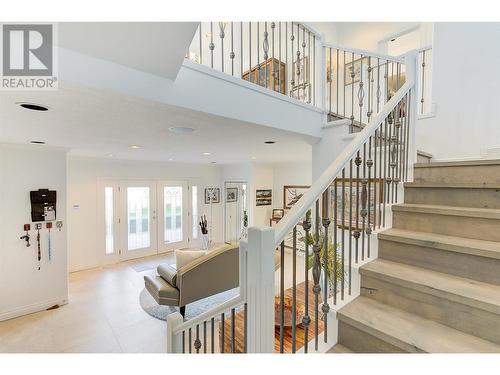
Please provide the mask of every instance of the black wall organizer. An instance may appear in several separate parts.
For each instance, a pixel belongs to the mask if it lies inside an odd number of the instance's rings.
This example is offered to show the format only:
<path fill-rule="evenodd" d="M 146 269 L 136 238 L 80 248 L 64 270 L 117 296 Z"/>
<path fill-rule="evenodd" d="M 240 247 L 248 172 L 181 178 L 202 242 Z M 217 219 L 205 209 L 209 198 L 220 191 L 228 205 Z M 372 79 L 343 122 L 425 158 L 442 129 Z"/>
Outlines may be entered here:
<path fill-rule="evenodd" d="M 31 216 L 32 222 L 47 221 L 51 221 L 56 220 L 56 204 L 57 196 L 56 191 L 52 191 L 47 189 L 40 189 L 36 191 L 30 191 L 31 209 Z"/>

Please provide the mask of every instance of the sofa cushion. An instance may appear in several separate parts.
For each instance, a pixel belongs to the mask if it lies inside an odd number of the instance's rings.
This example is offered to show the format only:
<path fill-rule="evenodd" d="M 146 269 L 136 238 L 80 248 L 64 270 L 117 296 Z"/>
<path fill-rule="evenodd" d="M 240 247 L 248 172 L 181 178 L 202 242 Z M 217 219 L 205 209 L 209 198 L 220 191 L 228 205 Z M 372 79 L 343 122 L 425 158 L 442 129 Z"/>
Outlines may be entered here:
<path fill-rule="evenodd" d="M 160 276 L 144 276 L 145 286 L 149 293 L 151 294 L 158 304 L 162 305 L 177 306 L 179 305 L 180 294 L 178 289 L 172 286 L 168 283 Z"/>
<path fill-rule="evenodd" d="M 175 250 L 176 266 L 178 270 L 195 260 L 204 256 L 206 253 L 205 251 L 195 250 Z"/>
<path fill-rule="evenodd" d="M 162 264 L 157 267 L 157 271 L 158 273 L 162 278 L 173 286 L 177 286 L 176 282 L 177 280 L 177 270 L 170 265 L 166 264 Z"/>

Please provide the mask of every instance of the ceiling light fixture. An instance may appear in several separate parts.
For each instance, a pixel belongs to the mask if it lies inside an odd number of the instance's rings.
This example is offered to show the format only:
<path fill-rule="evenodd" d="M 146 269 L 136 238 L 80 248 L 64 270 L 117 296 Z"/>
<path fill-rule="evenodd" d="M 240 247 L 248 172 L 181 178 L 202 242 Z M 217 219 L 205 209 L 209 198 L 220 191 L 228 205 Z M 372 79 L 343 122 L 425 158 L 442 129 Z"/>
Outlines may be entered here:
<path fill-rule="evenodd" d="M 212 161 L 211 164 L 216 164 L 217 162 L 216 161 Z"/>
<path fill-rule="evenodd" d="M 191 133 L 195 131 L 195 129 L 190 127 L 176 126 L 172 127 L 170 127 L 169 130 L 170 131 L 176 134 L 186 134 Z"/>
<path fill-rule="evenodd" d="M 43 145 L 47 143 L 45 141 L 33 140 L 29 142 L 32 144 L 39 144 Z"/>
<path fill-rule="evenodd" d="M 139 145 L 134 144 L 129 146 L 131 147 L 129 148 L 135 149 L 139 149 L 142 147 Z"/>
<path fill-rule="evenodd" d="M 277 142 L 273 141 L 266 141 L 263 143 L 268 144 L 274 144 Z"/>
<path fill-rule="evenodd" d="M 252 160 L 256 160 L 258 158 L 256 156 L 252 156 L 251 158 Z"/>
<path fill-rule="evenodd" d="M 23 108 L 30 110 L 37 111 L 48 111 L 48 107 L 47 107 L 43 105 L 31 103 L 16 103 L 18 104 Z"/>
<path fill-rule="evenodd" d="M 213 155 L 209 152 L 203 152 L 202 155 L 207 156 Z"/>

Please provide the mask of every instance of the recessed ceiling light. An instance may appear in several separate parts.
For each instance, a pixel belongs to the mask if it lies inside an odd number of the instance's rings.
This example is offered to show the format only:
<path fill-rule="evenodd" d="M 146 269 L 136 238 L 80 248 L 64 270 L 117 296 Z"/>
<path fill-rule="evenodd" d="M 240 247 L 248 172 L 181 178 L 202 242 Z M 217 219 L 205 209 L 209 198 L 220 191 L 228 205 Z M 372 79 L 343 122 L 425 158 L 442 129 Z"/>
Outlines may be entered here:
<path fill-rule="evenodd" d="M 130 148 L 135 149 L 140 149 L 141 147 L 142 146 L 138 145 L 132 144 L 134 145 L 130 145 Z"/>
<path fill-rule="evenodd" d="M 273 141 L 266 141 L 263 143 L 268 144 L 274 144 L 277 142 Z"/>
<path fill-rule="evenodd" d="M 33 140 L 29 142 L 32 144 L 46 144 L 46 143 L 45 141 Z"/>
<path fill-rule="evenodd" d="M 216 161 L 212 161 L 211 164 L 216 164 L 217 162 Z"/>
<path fill-rule="evenodd" d="M 174 158 L 170 158 L 167 160 L 172 161 L 174 160 Z"/>
<path fill-rule="evenodd" d="M 106 156 L 110 157 L 114 157 L 115 156 L 111 153 Z"/>
<path fill-rule="evenodd" d="M 39 104 L 29 103 L 18 103 L 20 106 L 26 109 L 36 111 L 48 111 L 48 107 Z"/>
<path fill-rule="evenodd" d="M 212 154 L 209 152 L 203 152 L 202 155 L 206 156 L 210 156 Z"/>
<path fill-rule="evenodd" d="M 176 134 L 186 134 L 191 133 L 195 131 L 195 129 L 190 127 L 176 126 L 175 127 L 171 127 L 168 129 L 172 132 Z"/>
<path fill-rule="evenodd" d="M 252 156 L 251 158 L 252 160 L 256 160 L 258 158 L 256 156 Z"/>

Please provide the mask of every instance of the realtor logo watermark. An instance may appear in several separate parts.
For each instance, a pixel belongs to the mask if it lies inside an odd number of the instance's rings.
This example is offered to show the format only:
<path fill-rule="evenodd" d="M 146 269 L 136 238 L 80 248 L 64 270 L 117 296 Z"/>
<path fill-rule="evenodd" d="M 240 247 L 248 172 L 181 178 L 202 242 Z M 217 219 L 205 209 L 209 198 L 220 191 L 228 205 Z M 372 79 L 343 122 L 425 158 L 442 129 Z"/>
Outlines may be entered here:
<path fill-rule="evenodd" d="M 51 24 L 1 24 L 1 35 L 0 39 L 1 43 L 0 54 L 1 68 L 0 89 L 7 90 L 54 90 L 58 88 L 56 51 L 55 44 L 55 25 Z"/>

